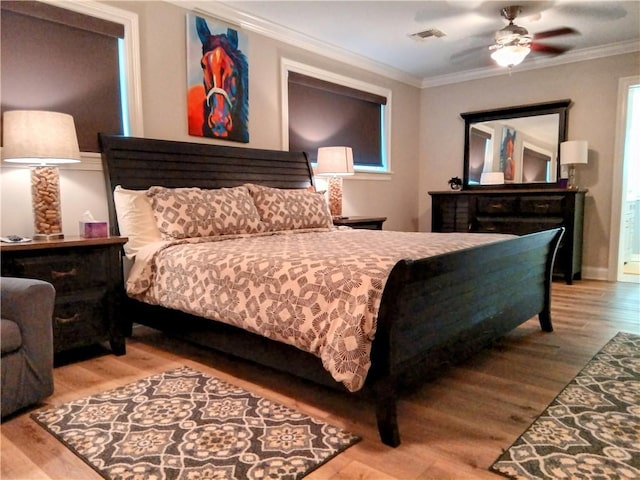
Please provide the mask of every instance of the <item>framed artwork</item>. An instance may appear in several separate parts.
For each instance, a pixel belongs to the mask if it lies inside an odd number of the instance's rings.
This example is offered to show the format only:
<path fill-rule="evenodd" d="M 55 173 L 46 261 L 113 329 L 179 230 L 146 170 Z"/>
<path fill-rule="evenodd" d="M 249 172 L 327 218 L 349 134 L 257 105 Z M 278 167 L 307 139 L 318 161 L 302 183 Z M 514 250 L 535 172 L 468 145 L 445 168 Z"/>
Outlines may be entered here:
<path fill-rule="evenodd" d="M 188 127 L 189 135 L 247 143 L 249 139 L 248 120 L 248 62 L 245 54 L 248 41 L 246 36 L 227 26 L 187 12 L 187 77 Z"/>
<path fill-rule="evenodd" d="M 504 174 L 504 181 L 515 181 L 515 161 L 514 157 L 515 147 L 516 133 L 515 129 L 508 127 L 504 127 L 502 133 L 502 138 L 500 152 L 500 169 Z"/>

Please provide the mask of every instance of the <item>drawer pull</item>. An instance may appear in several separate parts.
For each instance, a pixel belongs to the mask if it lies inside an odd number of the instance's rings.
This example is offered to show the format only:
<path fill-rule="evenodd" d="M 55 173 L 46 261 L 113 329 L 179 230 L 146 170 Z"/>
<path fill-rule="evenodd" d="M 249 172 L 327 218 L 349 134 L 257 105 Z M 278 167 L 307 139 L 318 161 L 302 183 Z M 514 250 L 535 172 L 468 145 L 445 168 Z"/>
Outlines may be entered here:
<path fill-rule="evenodd" d="M 500 203 L 492 203 L 490 206 L 491 209 L 498 210 L 502 210 L 504 207 L 504 205 Z"/>
<path fill-rule="evenodd" d="M 79 273 L 75 267 L 70 270 L 63 272 L 53 270 L 51 271 L 51 275 L 53 280 L 56 280 L 70 276 L 75 276 Z"/>
<path fill-rule="evenodd" d="M 65 324 L 74 322 L 79 320 L 80 319 L 80 315 L 81 314 L 77 313 L 73 315 L 74 316 L 64 318 L 62 317 L 54 317 L 56 323 L 59 324 Z"/>

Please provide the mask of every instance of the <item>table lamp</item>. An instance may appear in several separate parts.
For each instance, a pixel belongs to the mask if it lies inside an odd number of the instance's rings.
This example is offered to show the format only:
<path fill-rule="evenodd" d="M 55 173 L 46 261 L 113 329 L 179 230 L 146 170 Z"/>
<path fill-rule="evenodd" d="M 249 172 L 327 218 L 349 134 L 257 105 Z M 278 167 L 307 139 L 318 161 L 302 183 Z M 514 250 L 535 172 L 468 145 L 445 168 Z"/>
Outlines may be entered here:
<path fill-rule="evenodd" d="M 333 217 L 342 218 L 342 176 L 354 175 L 352 147 L 333 146 L 331 147 L 320 147 L 318 150 L 316 174 L 330 177 L 328 183 L 329 209 Z"/>
<path fill-rule="evenodd" d="M 3 112 L 3 142 L 2 155 L 5 162 L 30 164 L 32 201 L 34 220 L 34 239 L 54 240 L 64 238 L 62 230 L 59 174 L 57 164 L 80 162 L 80 154 L 73 117 L 67 114 L 55 112 L 15 110 Z"/>
<path fill-rule="evenodd" d="M 578 190 L 579 188 L 576 182 L 575 167 L 576 165 L 588 163 L 588 142 L 584 140 L 575 140 L 560 143 L 560 164 L 569 166 L 569 171 L 567 189 L 572 190 Z"/>
<path fill-rule="evenodd" d="M 499 185 L 505 183 L 504 176 L 504 172 L 483 172 L 481 174 L 480 185 Z"/>

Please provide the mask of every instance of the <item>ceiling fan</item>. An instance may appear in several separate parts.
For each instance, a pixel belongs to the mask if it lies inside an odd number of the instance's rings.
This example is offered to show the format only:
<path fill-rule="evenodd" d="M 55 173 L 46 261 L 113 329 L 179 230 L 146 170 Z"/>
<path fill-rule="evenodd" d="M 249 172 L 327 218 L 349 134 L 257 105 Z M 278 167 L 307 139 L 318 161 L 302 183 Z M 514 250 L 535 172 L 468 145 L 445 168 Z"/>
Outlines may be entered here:
<path fill-rule="evenodd" d="M 556 55 L 566 52 L 571 47 L 565 47 L 546 45 L 538 42 L 538 40 L 564 35 L 578 33 L 578 31 L 569 27 L 563 27 L 538 33 L 531 35 L 526 28 L 517 25 L 513 22 L 521 11 L 521 6 L 514 5 L 502 8 L 500 12 L 503 17 L 510 22 L 509 24 L 495 33 L 494 37 L 495 43 L 488 48 L 492 51 L 491 56 L 498 65 L 510 68 L 521 63 L 524 59 L 532 50 L 540 53 Z"/>

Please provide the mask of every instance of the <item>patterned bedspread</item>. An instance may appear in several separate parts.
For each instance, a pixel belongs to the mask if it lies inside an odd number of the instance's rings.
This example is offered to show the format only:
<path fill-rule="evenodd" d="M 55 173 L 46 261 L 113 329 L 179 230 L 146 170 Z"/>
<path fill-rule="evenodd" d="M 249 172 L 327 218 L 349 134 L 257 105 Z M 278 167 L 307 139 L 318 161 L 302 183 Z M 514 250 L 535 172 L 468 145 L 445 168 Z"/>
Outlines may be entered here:
<path fill-rule="evenodd" d="M 401 259 L 417 259 L 478 245 L 508 239 L 511 235 L 485 234 L 390 232 L 339 228 L 328 231 L 298 232 L 190 239 L 157 245 L 138 257 L 127 281 L 127 293 L 136 299 L 231 324 L 272 339 L 289 344 L 318 356 L 336 381 L 341 382 L 351 391 L 358 391 L 363 385 L 369 368 L 371 344 L 375 336 L 377 315 L 386 281 L 394 265 Z"/>

